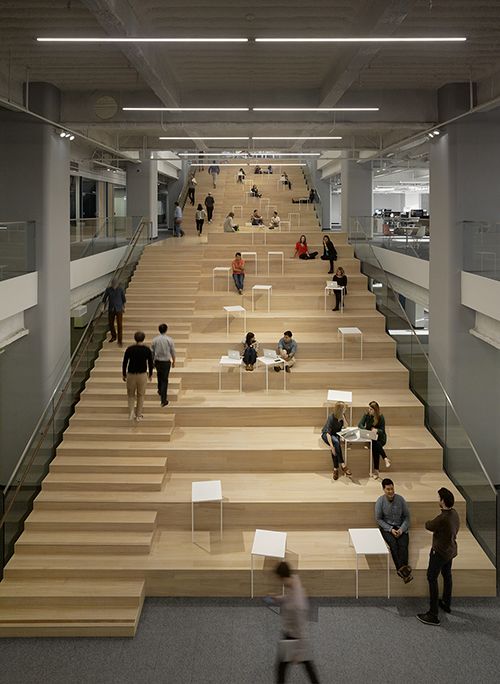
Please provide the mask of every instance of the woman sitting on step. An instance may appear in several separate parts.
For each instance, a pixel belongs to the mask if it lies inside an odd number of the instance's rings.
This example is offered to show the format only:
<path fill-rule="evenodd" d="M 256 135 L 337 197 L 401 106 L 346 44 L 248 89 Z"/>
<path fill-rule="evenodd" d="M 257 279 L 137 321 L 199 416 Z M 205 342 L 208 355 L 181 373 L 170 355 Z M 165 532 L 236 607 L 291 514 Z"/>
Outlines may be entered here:
<path fill-rule="evenodd" d="M 315 259 L 318 253 L 317 251 L 313 252 L 309 252 L 306 236 L 302 234 L 299 239 L 295 246 L 295 250 L 294 254 L 292 258 L 295 258 L 298 254 L 299 259 L 306 260 Z"/>
<path fill-rule="evenodd" d="M 257 358 L 258 343 L 253 332 L 247 332 L 245 339 L 242 343 L 243 347 L 242 355 L 243 361 L 245 365 L 245 370 L 249 371 L 253 371 Z"/>
<path fill-rule="evenodd" d="M 387 441 L 387 435 L 385 429 L 385 418 L 381 412 L 379 404 L 375 401 L 369 402 L 367 413 L 364 414 L 358 424 L 359 428 L 370 430 L 376 437 L 372 442 L 373 471 L 371 476 L 374 480 L 379 478 L 379 464 L 381 456 L 384 460 L 386 468 L 390 468 L 391 464 L 383 448 Z"/>
<path fill-rule="evenodd" d="M 338 402 L 334 405 L 332 414 L 330 414 L 322 430 L 322 439 L 331 450 L 333 465 L 333 479 L 337 480 L 339 476 L 339 465 L 346 476 L 352 475 L 351 471 L 347 468 L 344 462 L 340 441 L 340 437 L 338 433 L 347 425 L 347 420 L 345 416 L 345 411 L 346 405 L 342 402 Z"/>
<path fill-rule="evenodd" d="M 343 295 L 345 299 L 347 292 L 347 284 L 348 280 L 344 270 L 342 267 L 337 267 L 335 274 L 332 278 L 332 282 L 336 283 L 339 287 L 343 286 L 344 288 Z M 336 301 L 336 306 L 331 311 L 339 311 L 342 298 L 342 292 L 339 290 L 334 290 Z"/>

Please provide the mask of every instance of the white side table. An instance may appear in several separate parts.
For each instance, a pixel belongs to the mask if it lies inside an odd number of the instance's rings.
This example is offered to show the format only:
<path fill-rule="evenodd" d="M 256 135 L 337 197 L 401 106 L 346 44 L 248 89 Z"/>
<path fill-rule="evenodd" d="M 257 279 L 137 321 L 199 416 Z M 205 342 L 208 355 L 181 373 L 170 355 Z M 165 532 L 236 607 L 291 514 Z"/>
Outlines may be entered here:
<path fill-rule="evenodd" d="M 262 230 L 264 238 L 263 243 L 265 246 L 267 243 L 267 228 L 264 226 L 252 226 L 252 230 L 251 232 L 252 238 L 251 242 L 253 246 L 254 244 L 255 237 L 256 233 L 256 230 Z"/>
<path fill-rule="evenodd" d="M 225 273 L 227 277 L 227 290 L 229 293 L 229 288 L 230 276 L 231 268 L 229 267 L 214 267 L 213 270 L 213 293 L 215 290 L 215 279 L 216 275 L 224 274 Z"/>
<path fill-rule="evenodd" d="M 351 543 L 354 548 L 356 559 L 356 598 L 359 598 L 359 578 L 358 555 L 385 555 L 387 559 L 387 598 L 390 598 L 390 589 L 389 550 L 381 534 L 379 529 L 369 528 L 371 529 L 357 529 L 349 528 L 348 531 Z"/>
<path fill-rule="evenodd" d="M 337 402 L 342 402 L 349 405 L 350 413 L 350 418 L 349 422 L 352 426 L 352 392 L 348 391 L 341 391 L 330 389 L 327 392 L 327 396 L 326 417 L 327 420 L 329 416 L 329 404 Z"/>
<path fill-rule="evenodd" d="M 230 314 L 234 314 L 243 313 L 244 328 L 243 329 L 244 335 L 246 332 L 246 310 L 244 307 L 237 305 L 233 306 L 224 306 L 223 308 L 226 312 L 226 330 L 227 336 L 229 336 L 230 328 Z"/>
<path fill-rule="evenodd" d="M 219 382 L 219 392 L 222 388 L 222 382 L 221 378 L 222 374 L 222 368 L 226 367 L 227 368 L 239 368 L 239 391 L 242 392 L 242 360 L 234 359 L 228 356 L 221 356 L 219 362 L 218 376 Z"/>
<path fill-rule="evenodd" d="M 287 226 L 287 232 L 290 232 L 291 230 L 291 224 L 290 220 L 282 220 L 280 223 L 280 231 L 281 229 L 281 228 Z"/>
<path fill-rule="evenodd" d="M 284 252 L 282 251 L 268 251 L 267 254 L 267 274 L 269 277 L 270 273 L 270 257 L 273 256 L 277 256 L 281 258 L 281 274 L 284 275 L 284 265 L 285 261 L 284 256 Z"/>
<path fill-rule="evenodd" d="M 286 552 L 286 545 L 287 533 L 275 531 L 256 529 L 251 552 L 251 598 L 254 598 L 254 556 L 270 557 L 284 559 Z"/>
<path fill-rule="evenodd" d="M 257 260 L 258 262 L 257 252 L 251 251 L 247 251 L 245 252 L 241 252 L 242 259 L 243 258 L 250 257 L 254 259 L 255 265 L 255 274 L 256 276 L 258 271 Z"/>
<path fill-rule="evenodd" d="M 356 435 L 347 437 L 340 435 L 342 440 L 344 441 L 345 449 L 344 448 L 345 463 L 347 466 L 348 456 L 348 444 L 360 443 L 369 444 L 369 475 L 372 476 L 372 465 L 373 461 L 372 456 L 372 444 L 374 440 L 371 437 L 365 436 L 364 437 L 359 428 L 355 429 Z M 365 434 L 369 431 L 364 430 Z"/>
<path fill-rule="evenodd" d="M 257 357 L 257 362 L 260 362 L 265 367 L 266 381 L 266 392 L 270 391 L 269 390 L 268 383 L 268 372 L 270 366 L 283 365 L 283 374 L 284 382 L 283 391 L 286 391 L 286 368 L 287 362 L 283 359 L 275 360 L 265 356 L 260 356 L 262 357 Z"/>
<path fill-rule="evenodd" d="M 360 355 L 361 361 L 363 358 L 363 333 L 359 328 L 355 327 L 339 327 L 338 330 L 341 336 L 342 361 L 344 358 L 344 339 L 346 335 L 355 336 L 360 336 Z"/>
<path fill-rule="evenodd" d="M 326 281 L 326 285 L 324 289 L 324 311 L 326 311 L 327 294 L 332 293 L 336 291 L 340 291 L 341 295 L 340 303 L 340 307 L 341 313 L 343 313 L 344 307 L 344 286 L 340 286 L 334 281 Z"/>
<path fill-rule="evenodd" d="M 290 222 L 290 227 L 292 227 L 292 218 L 293 216 L 297 217 L 297 227 L 301 228 L 300 227 L 300 213 L 296 212 L 293 212 L 288 214 L 288 219 Z"/>
<path fill-rule="evenodd" d="M 268 299 L 268 312 L 270 312 L 271 308 L 272 285 L 254 285 L 252 288 L 252 311 L 256 310 L 255 309 L 255 305 L 254 296 L 256 291 L 267 291 Z"/>
<path fill-rule="evenodd" d="M 223 532 L 223 502 L 221 482 L 219 479 L 214 481 L 206 481 L 192 482 L 192 498 L 191 502 L 192 520 L 192 542 L 194 542 L 194 504 L 204 502 L 220 502 L 220 534 L 222 540 Z"/>
<path fill-rule="evenodd" d="M 243 206 L 241 205 L 233 205 L 232 210 L 234 214 L 235 212 L 235 210 L 238 209 L 240 210 L 240 217 L 242 220 L 243 216 Z"/>

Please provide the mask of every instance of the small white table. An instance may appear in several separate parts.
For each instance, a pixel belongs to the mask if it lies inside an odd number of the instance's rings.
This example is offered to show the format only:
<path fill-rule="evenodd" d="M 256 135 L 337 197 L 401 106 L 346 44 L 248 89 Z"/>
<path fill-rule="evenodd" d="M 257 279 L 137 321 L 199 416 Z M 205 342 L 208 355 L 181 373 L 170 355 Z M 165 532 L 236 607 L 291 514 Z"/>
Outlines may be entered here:
<path fill-rule="evenodd" d="M 327 294 L 332 293 L 336 291 L 340 291 L 340 307 L 341 313 L 343 313 L 344 307 L 344 286 L 340 286 L 334 281 L 326 281 L 326 285 L 324 289 L 324 311 L 326 311 Z"/>
<path fill-rule="evenodd" d="M 219 367 L 218 371 L 219 377 L 219 392 L 222 388 L 221 380 L 222 370 L 223 367 L 231 367 L 235 368 L 239 367 L 239 391 L 242 392 L 242 360 L 234 359 L 226 355 L 221 357 L 219 361 Z"/>
<path fill-rule="evenodd" d="M 284 380 L 283 391 L 286 391 L 286 370 L 287 362 L 283 359 L 276 360 L 265 356 L 261 356 L 257 357 L 257 361 L 264 365 L 265 369 L 266 381 L 266 392 L 270 391 L 269 390 L 268 383 L 268 371 L 270 366 L 283 365 L 283 374 Z"/>
<path fill-rule="evenodd" d="M 240 217 L 242 220 L 243 216 L 243 206 L 241 205 L 233 205 L 232 210 L 234 214 L 235 212 L 235 210 L 238 209 L 240 210 Z"/>
<path fill-rule="evenodd" d="M 348 456 L 348 445 L 358 443 L 364 443 L 369 445 L 369 475 L 371 476 L 373 471 L 372 468 L 373 459 L 372 458 L 372 444 L 374 440 L 370 437 L 363 437 L 360 433 L 359 429 L 356 429 L 357 435 L 352 437 L 347 437 L 343 435 L 339 435 L 344 442 L 345 447 L 344 451 L 345 463 L 347 466 Z"/>
<path fill-rule="evenodd" d="M 251 552 L 251 598 L 254 598 L 254 556 L 260 556 L 284 559 L 286 552 L 286 545 L 287 533 L 267 530 L 256 529 Z"/>
<path fill-rule="evenodd" d="M 254 246 L 254 242 L 256 233 L 256 229 L 259 229 L 263 231 L 263 238 L 264 236 L 263 244 L 266 245 L 267 243 L 267 229 L 265 226 L 261 225 L 262 226 L 251 226 L 252 230 L 251 234 L 252 238 L 251 242 Z"/>
<path fill-rule="evenodd" d="M 243 328 L 244 335 L 246 332 L 246 309 L 238 304 L 234 306 L 224 306 L 223 308 L 226 312 L 226 328 L 227 336 L 229 336 L 230 328 L 230 314 L 234 314 L 243 313 L 244 329 Z"/>
<path fill-rule="evenodd" d="M 350 413 L 350 419 L 349 423 L 352 425 L 352 392 L 348 391 L 341 391 L 330 389 L 327 392 L 327 397 L 326 416 L 327 420 L 329 416 L 329 403 L 342 402 L 349 405 Z"/>
<path fill-rule="evenodd" d="M 267 256 L 267 274 L 269 277 L 270 271 L 270 257 L 273 256 L 277 256 L 281 258 L 281 274 L 284 275 L 284 266 L 285 260 L 283 251 L 268 251 Z"/>
<path fill-rule="evenodd" d="M 297 225 L 300 229 L 301 222 L 300 224 L 300 213 L 296 212 L 293 212 L 288 214 L 288 218 L 290 222 L 290 227 L 293 227 L 291 226 L 292 222 L 292 218 L 293 216 L 297 217 Z"/>
<path fill-rule="evenodd" d="M 257 260 L 258 262 L 257 252 L 251 251 L 246 251 L 241 253 L 242 258 L 252 257 L 254 259 L 255 265 L 255 274 L 256 276 L 258 271 Z"/>
<path fill-rule="evenodd" d="M 213 270 L 213 291 L 215 291 L 215 279 L 216 275 L 223 274 L 224 272 L 227 276 L 227 290 L 229 293 L 229 288 L 230 276 L 231 268 L 229 267 L 214 267 Z"/>
<path fill-rule="evenodd" d="M 192 542 L 194 542 L 194 504 L 204 502 L 220 502 L 220 534 L 222 540 L 223 532 L 223 502 L 221 482 L 219 479 L 214 481 L 204 481 L 192 482 L 192 498 L 191 502 L 192 518 Z"/>
<path fill-rule="evenodd" d="M 338 331 L 341 335 L 341 340 L 342 360 L 344 360 L 344 337 L 347 335 L 360 336 L 360 355 L 361 361 L 363 358 L 363 334 L 361 330 L 357 327 L 339 327 Z"/>
<path fill-rule="evenodd" d="M 282 220 L 280 224 L 280 229 L 285 226 L 287 226 L 287 232 L 291 232 L 291 224 L 290 220 Z"/>
<path fill-rule="evenodd" d="M 356 598 L 359 598 L 359 578 L 358 555 L 385 555 L 387 559 L 387 597 L 390 598 L 390 587 L 389 550 L 379 530 L 374 528 L 366 529 L 361 528 L 357 529 L 349 528 L 348 531 L 351 543 L 354 548 L 356 559 Z"/>
<path fill-rule="evenodd" d="M 272 285 L 254 285 L 252 288 L 252 311 L 256 310 L 255 309 L 255 303 L 254 296 L 256 291 L 267 291 L 268 299 L 268 312 L 270 312 L 271 308 Z"/>

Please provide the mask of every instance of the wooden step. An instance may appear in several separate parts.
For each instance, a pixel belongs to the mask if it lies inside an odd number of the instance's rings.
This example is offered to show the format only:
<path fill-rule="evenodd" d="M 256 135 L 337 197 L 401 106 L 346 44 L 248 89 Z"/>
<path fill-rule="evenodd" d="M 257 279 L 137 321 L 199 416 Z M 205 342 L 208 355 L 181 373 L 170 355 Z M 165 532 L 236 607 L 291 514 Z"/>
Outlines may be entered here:
<path fill-rule="evenodd" d="M 164 473 L 138 473 L 134 474 L 128 473 L 63 473 L 50 471 L 42 483 L 42 489 L 51 490 L 72 490 L 131 491 L 157 491 L 161 490 L 164 478 Z"/>
<path fill-rule="evenodd" d="M 55 473 L 123 473 L 141 473 L 145 474 L 156 473 L 164 474 L 167 467 L 167 458 L 159 456 L 143 456 L 139 457 L 117 456 L 109 457 L 95 456 L 90 447 L 88 455 L 79 457 L 75 456 L 67 456 L 57 455 L 50 464 L 50 472 Z"/>
<path fill-rule="evenodd" d="M 118 439 L 126 439 L 133 442 L 138 441 L 169 441 L 171 437 L 173 429 L 173 425 L 167 425 L 163 427 L 154 426 L 148 423 L 145 427 L 143 421 L 139 423 L 129 420 L 129 425 L 120 427 L 100 426 L 81 426 L 72 424 L 64 433 L 64 441 L 77 441 L 86 440 L 90 442 L 101 441 L 114 441 Z"/>
<path fill-rule="evenodd" d="M 108 383 L 90 380 L 81 394 L 81 397 L 96 397 L 114 399 L 123 399 L 126 405 L 127 400 L 126 391 L 126 387 L 122 380 L 117 383 Z M 145 401 L 145 409 L 153 402 L 156 406 L 160 403 L 156 388 L 156 384 L 149 383 L 146 390 Z M 172 378 L 172 380 L 169 379 L 168 398 L 169 401 L 175 401 L 178 395 L 180 383 L 180 378 Z M 109 384 L 113 385 L 108 388 Z"/>
<path fill-rule="evenodd" d="M 77 405 L 77 417 L 84 419 L 84 415 L 94 415 L 96 411 L 100 412 L 105 420 L 106 416 L 120 413 L 125 423 L 130 424 L 127 400 L 126 396 L 111 398 L 103 398 L 97 393 L 84 396 L 82 395 Z M 151 420 L 151 425 L 162 424 L 163 417 L 171 415 L 173 408 L 170 404 L 166 407 L 161 407 L 159 401 L 158 394 L 155 398 L 151 395 L 145 404 L 145 409 L 144 420 L 149 425 Z M 174 402 L 175 406 L 178 393 L 178 389 L 175 392 L 169 393 L 169 402 Z"/>
<path fill-rule="evenodd" d="M 86 456 L 91 451 L 93 456 L 98 457 L 117 457 L 126 456 L 139 458 L 143 456 L 168 456 L 169 452 L 168 443 L 162 442 L 152 442 L 148 441 L 132 443 L 128 441 L 117 441 L 110 444 L 106 442 L 96 442 L 91 444 L 89 449 L 89 443 L 85 441 L 64 441 L 56 448 L 56 454 L 63 454 L 69 456 Z"/>
<path fill-rule="evenodd" d="M 102 531 L 153 532 L 155 528 L 157 515 L 156 511 L 144 510 L 93 510 L 89 509 L 75 510 L 66 510 L 62 516 L 60 511 L 44 510 L 38 510 L 35 502 L 35 506 L 25 523 L 25 530 L 42 531 L 68 530 L 81 531 Z"/>
<path fill-rule="evenodd" d="M 94 428 L 92 427 L 121 429 L 125 428 L 130 430 L 131 426 L 128 411 L 123 410 L 122 413 L 106 413 L 101 410 L 103 402 L 99 402 L 95 407 L 95 411 L 89 413 L 79 410 L 70 418 L 70 428 Z M 171 413 L 166 413 L 163 409 L 156 414 L 148 412 L 147 423 L 148 430 L 153 427 L 172 428 L 175 424 L 175 415 Z M 142 426 L 131 429 L 144 431 Z M 79 409 L 82 406 L 80 402 Z M 65 436 L 69 433 L 66 431 Z"/>
<path fill-rule="evenodd" d="M 151 532 L 114 531 L 110 532 L 98 531 L 59 531 L 51 531 L 25 530 L 16 542 L 15 547 L 15 554 L 55 554 L 59 553 L 90 554 L 147 554 L 150 550 L 153 536 Z"/>

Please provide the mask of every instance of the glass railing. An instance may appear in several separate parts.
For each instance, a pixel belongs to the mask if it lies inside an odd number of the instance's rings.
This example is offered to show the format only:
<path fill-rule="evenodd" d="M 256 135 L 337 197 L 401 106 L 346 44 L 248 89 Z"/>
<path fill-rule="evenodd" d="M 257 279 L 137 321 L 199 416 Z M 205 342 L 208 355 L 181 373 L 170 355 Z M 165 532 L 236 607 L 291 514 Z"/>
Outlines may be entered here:
<path fill-rule="evenodd" d="M 463 248 L 463 254 L 464 266 L 462 270 L 496 280 L 500 280 L 500 223 L 494 223 L 470 221 L 462 222 Z"/>
<path fill-rule="evenodd" d="M 72 261 L 127 245 L 139 224 L 141 217 L 128 217 L 116 217 L 101 219 L 97 218 L 87 219 L 71 219 L 70 224 L 70 252 Z"/>
<path fill-rule="evenodd" d="M 394 251 L 425 260 L 429 260 L 430 240 L 430 230 L 429 219 L 411 218 L 388 218 L 368 216 L 358 216 L 350 218 L 350 231 L 365 240 L 364 236 L 368 236 L 376 246 Z"/>
<path fill-rule="evenodd" d="M 4 511 L 0 518 L 0 541 L 2 545 L 0 553 L 6 562 L 12 554 L 15 542 L 22 531 L 24 521 L 31 510 L 33 501 L 40 490 L 41 483 L 48 471 L 49 465 L 62 438 L 62 434 L 67 426 L 75 404 L 78 400 L 106 334 L 107 326 L 107 317 L 104 312 L 104 306 L 98 306 L 69 361 L 64 369 L 53 393 L 39 420 L 37 425 L 0 497 L 3 501 Z M 127 285 L 143 249 L 149 239 L 150 221 L 141 221 L 131 239 L 127 250 L 110 280 L 117 280 L 123 287 Z"/>
<path fill-rule="evenodd" d="M 36 249 L 35 222 L 31 221 L 23 222 L 6 222 L 0 221 L 0 281 L 5 280 L 36 271 Z"/>
<path fill-rule="evenodd" d="M 487 474 L 476 449 L 469 438 L 427 354 L 427 336 L 424 330 L 422 335 L 412 326 L 400 301 L 400 296 L 392 287 L 390 277 L 384 270 L 372 247 L 379 244 L 368 234 L 362 234 L 360 222 L 353 219 L 348 241 L 354 246 L 356 256 L 362 263 L 362 272 L 378 280 L 372 292 L 376 295 L 377 309 L 387 317 L 387 330 L 396 341 L 398 358 L 409 370 L 411 389 L 424 404 L 426 425 L 443 448 L 443 463 L 445 471 L 465 499 L 467 508 L 467 522 L 472 532 L 496 567 L 497 521 L 496 490 Z"/>

